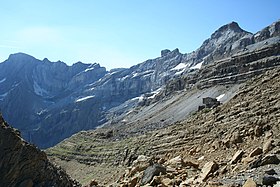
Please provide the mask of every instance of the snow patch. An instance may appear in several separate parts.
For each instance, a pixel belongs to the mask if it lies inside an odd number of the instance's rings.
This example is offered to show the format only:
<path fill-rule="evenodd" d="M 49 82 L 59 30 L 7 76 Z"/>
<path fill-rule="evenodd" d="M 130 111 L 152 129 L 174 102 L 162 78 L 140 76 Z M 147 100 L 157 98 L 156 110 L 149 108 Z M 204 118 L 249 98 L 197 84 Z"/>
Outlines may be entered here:
<path fill-rule="evenodd" d="M 190 68 L 191 69 L 201 69 L 203 62 L 204 61 L 201 62 Z"/>
<path fill-rule="evenodd" d="M 136 77 L 140 74 L 138 73 L 133 73 L 133 74 L 132 78 Z"/>
<path fill-rule="evenodd" d="M 175 73 L 175 75 L 179 75 L 183 73 L 185 70 L 185 68 L 183 69 L 182 70 Z"/>
<path fill-rule="evenodd" d="M 88 68 L 83 71 L 86 72 L 87 72 L 95 69 L 93 66 L 92 68 Z"/>
<path fill-rule="evenodd" d="M 60 111 L 60 114 L 63 114 L 68 112 L 68 110 L 64 110 L 64 109 Z"/>
<path fill-rule="evenodd" d="M 96 64 L 93 64 L 89 65 L 87 69 L 84 70 L 84 72 L 87 72 L 95 69 Z"/>
<path fill-rule="evenodd" d="M 148 76 L 153 73 L 154 73 L 154 70 L 148 70 L 140 73 L 136 72 L 132 74 L 132 78 L 140 76 L 144 76 L 142 77 Z"/>
<path fill-rule="evenodd" d="M 113 75 L 117 73 L 117 71 L 109 73 L 109 75 Z"/>
<path fill-rule="evenodd" d="M 6 81 L 6 78 L 2 78 L 4 79 L 0 80 L 0 83 L 2 83 Z"/>
<path fill-rule="evenodd" d="M 43 110 L 42 110 L 38 112 L 37 111 L 37 115 L 41 115 L 46 112 L 49 111 L 45 109 Z"/>
<path fill-rule="evenodd" d="M 219 95 L 217 98 L 216 96 L 217 101 L 220 101 L 225 95 L 226 94 L 223 94 Z"/>
<path fill-rule="evenodd" d="M 181 63 L 179 64 L 175 67 L 171 69 L 171 71 L 175 70 L 175 71 L 183 69 L 185 69 L 188 65 L 189 64 Z"/>
<path fill-rule="evenodd" d="M 138 98 L 138 102 L 142 102 L 144 100 L 144 96 L 143 95 L 139 97 Z"/>
<path fill-rule="evenodd" d="M 138 100 L 139 100 L 140 97 L 134 97 L 136 98 L 132 98 L 131 101 Z"/>
<path fill-rule="evenodd" d="M 33 86 L 34 91 L 36 94 L 41 96 L 48 95 L 48 91 L 47 91 L 39 86 L 39 85 L 35 80 Z"/>
<path fill-rule="evenodd" d="M 132 110 L 128 111 L 125 115 L 128 115 L 132 113 L 134 111 Z"/>
<path fill-rule="evenodd" d="M 120 81 L 124 81 L 125 79 L 129 78 L 129 75 L 127 75 L 121 78 L 119 78 Z"/>
<path fill-rule="evenodd" d="M 144 100 L 144 96 L 142 94 L 141 96 L 133 98 L 130 100 L 133 101 L 138 100 L 138 102 L 142 102 Z"/>
<path fill-rule="evenodd" d="M 87 96 L 82 98 L 80 98 L 75 101 L 76 103 L 79 102 L 87 100 L 91 98 L 94 98 L 96 96 L 92 95 L 91 96 Z"/>
<path fill-rule="evenodd" d="M 151 99 L 155 98 L 155 96 L 159 94 L 161 90 L 161 88 L 158 89 L 150 93 L 153 94 L 147 98 L 149 99 Z"/>

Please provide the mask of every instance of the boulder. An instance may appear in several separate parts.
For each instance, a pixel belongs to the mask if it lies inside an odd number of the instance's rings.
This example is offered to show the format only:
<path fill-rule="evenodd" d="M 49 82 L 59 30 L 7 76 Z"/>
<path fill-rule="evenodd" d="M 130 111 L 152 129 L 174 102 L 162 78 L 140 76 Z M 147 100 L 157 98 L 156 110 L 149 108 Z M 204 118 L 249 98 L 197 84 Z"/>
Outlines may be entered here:
<path fill-rule="evenodd" d="M 263 145 L 263 150 L 262 148 L 263 153 L 267 153 L 271 150 L 273 149 L 273 142 L 275 142 L 271 139 L 270 139 L 266 141 L 265 141 Z"/>
<path fill-rule="evenodd" d="M 129 177 L 133 176 L 137 173 L 142 171 L 144 171 L 140 169 L 139 166 L 134 166 L 136 167 L 132 167 L 130 171 L 128 172 L 127 176 Z"/>
<path fill-rule="evenodd" d="M 241 158 L 244 153 L 243 150 L 238 150 L 234 155 L 231 160 L 230 163 L 231 164 L 236 164 Z"/>
<path fill-rule="evenodd" d="M 128 184 L 128 187 L 135 187 L 137 183 L 139 178 L 137 177 L 133 177 Z"/>
<path fill-rule="evenodd" d="M 257 187 L 257 185 L 255 181 L 251 178 L 248 178 L 247 180 L 242 187 Z"/>
<path fill-rule="evenodd" d="M 219 167 L 217 163 L 213 161 L 209 161 L 211 162 L 207 162 L 203 167 L 201 171 L 201 173 L 199 177 L 198 182 L 203 182 L 207 180 L 207 179 L 210 175 L 211 174 L 218 170 Z"/>
<path fill-rule="evenodd" d="M 254 132 L 255 136 L 259 137 L 260 136 L 263 134 L 263 130 L 262 127 L 261 127 L 258 125 L 257 125 L 254 130 Z"/>
<path fill-rule="evenodd" d="M 269 186 L 267 185 L 272 186 L 278 182 L 276 181 L 280 181 L 280 179 L 276 177 L 270 175 L 267 175 L 263 176 L 262 180 L 262 184 L 267 186 Z"/>
<path fill-rule="evenodd" d="M 269 175 L 277 175 L 276 171 L 273 169 L 268 169 L 270 170 L 266 170 L 265 173 Z"/>
<path fill-rule="evenodd" d="M 181 167 L 185 165 L 185 164 L 181 156 L 178 156 L 169 160 L 165 163 L 166 165 L 167 166 L 168 166 L 176 168 L 177 167 Z"/>
<path fill-rule="evenodd" d="M 262 159 L 260 165 L 263 166 L 263 165 L 274 164 L 279 164 L 280 162 L 280 161 L 276 155 L 267 155 L 263 158 Z"/>
<path fill-rule="evenodd" d="M 234 133 L 233 131 L 232 137 L 231 135 L 230 142 L 233 144 L 242 143 L 242 140 L 243 142 L 241 135 L 240 137 L 240 132 L 236 131 Z"/>
<path fill-rule="evenodd" d="M 92 180 L 88 186 L 89 187 L 97 187 L 98 186 L 98 182 L 94 180 Z"/>
<path fill-rule="evenodd" d="M 254 161 L 250 162 L 250 163 L 248 167 L 250 169 L 256 168 L 260 166 L 261 166 L 262 158 L 261 156 L 257 158 L 256 157 Z"/>
<path fill-rule="evenodd" d="M 151 166 L 150 166 L 145 170 L 141 181 L 142 185 L 144 185 L 148 183 L 152 180 L 154 176 L 157 176 L 161 174 L 159 173 L 165 174 L 166 172 L 166 168 L 163 166 L 159 164 L 155 164 Z"/>
<path fill-rule="evenodd" d="M 161 184 L 165 186 L 172 186 L 172 180 L 168 178 L 165 178 L 161 180 Z"/>
<path fill-rule="evenodd" d="M 255 160 L 257 158 L 253 157 L 248 157 L 250 156 L 243 158 L 242 161 L 244 164 L 247 164 Z"/>
<path fill-rule="evenodd" d="M 128 174 L 128 176 L 132 176 L 136 174 L 138 172 L 140 172 L 146 169 L 150 164 L 151 160 L 150 158 L 143 155 L 139 155 L 137 159 L 133 161 L 131 170 L 130 171 Z"/>
<path fill-rule="evenodd" d="M 262 149 L 258 147 L 259 148 L 255 148 L 251 153 L 250 151 L 249 157 L 252 157 L 262 154 L 263 150 Z"/>
<path fill-rule="evenodd" d="M 188 160 L 184 160 L 184 162 L 185 166 L 189 166 L 194 168 L 197 169 L 198 169 L 199 165 L 198 163 Z M 202 157 L 201 156 L 201 158 L 202 158 Z"/>
<path fill-rule="evenodd" d="M 161 184 L 161 176 L 154 176 L 152 180 L 149 184 L 152 186 L 156 186 L 160 184 Z"/>

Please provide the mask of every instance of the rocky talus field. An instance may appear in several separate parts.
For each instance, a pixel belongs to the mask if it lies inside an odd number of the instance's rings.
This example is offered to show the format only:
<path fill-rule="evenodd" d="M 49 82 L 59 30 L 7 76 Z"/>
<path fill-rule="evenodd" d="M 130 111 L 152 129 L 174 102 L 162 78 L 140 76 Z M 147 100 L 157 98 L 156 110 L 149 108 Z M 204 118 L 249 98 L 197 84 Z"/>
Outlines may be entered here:
<path fill-rule="evenodd" d="M 166 128 L 149 132 L 145 134 L 122 139 L 113 139 L 117 132 L 106 129 L 99 129 L 95 131 L 87 131 L 79 133 L 52 148 L 46 151 L 53 161 L 59 163 L 73 177 L 84 183 L 91 183 L 91 186 L 205 186 L 241 186 L 274 185 L 280 178 L 280 137 L 280 84 L 279 80 L 280 74 L 280 68 L 275 68 L 246 82 L 239 91 L 230 101 L 215 108 L 198 111 L 185 120 L 174 124 Z"/>

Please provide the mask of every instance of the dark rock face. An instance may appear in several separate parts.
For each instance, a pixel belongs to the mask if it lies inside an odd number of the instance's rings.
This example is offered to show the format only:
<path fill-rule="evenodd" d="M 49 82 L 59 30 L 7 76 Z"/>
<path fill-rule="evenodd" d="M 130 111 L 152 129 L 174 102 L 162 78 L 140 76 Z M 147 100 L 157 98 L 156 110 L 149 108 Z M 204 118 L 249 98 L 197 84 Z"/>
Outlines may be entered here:
<path fill-rule="evenodd" d="M 261 160 L 263 161 L 259 164 L 262 165 L 275 164 L 279 164 L 280 162 L 280 161 L 276 155 L 267 155 Z"/>
<path fill-rule="evenodd" d="M 162 50 L 161 53 L 161 57 L 163 57 L 167 55 L 167 54 L 171 52 L 169 49 L 164 49 L 166 50 Z"/>
<path fill-rule="evenodd" d="M 265 175 L 262 180 L 262 184 L 268 186 L 272 186 L 278 182 L 276 181 L 280 181 L 280 179 L 276 177 L 272 176 Z"/>
<path fill-rule="evenodd" d="M 161 174 L 159 173 L 165 174 L 166 172 L 166 168 L 162 166 L 159 164 L 155 164 L 147 168 L 144 172 L 144 174 L 142 178 L 142 185 L 149 183 L 153 178 L 155 176 L 157 176 Z"/>
<path fill-rule="evenodd" d="M 75 186 L 81 186 L 69 177 L 64 171 L 50 163 L 47 158 L 46 154 L 34 146 L 27 143 L 20 136 L 20 132 L 10 127 L 3 119 L 0 113 L 0 179 L 0 186 L 7 186 L 11 187 L 20 186 L 24 187 L 29 186 L 64 186 L 68 187 Z"/>

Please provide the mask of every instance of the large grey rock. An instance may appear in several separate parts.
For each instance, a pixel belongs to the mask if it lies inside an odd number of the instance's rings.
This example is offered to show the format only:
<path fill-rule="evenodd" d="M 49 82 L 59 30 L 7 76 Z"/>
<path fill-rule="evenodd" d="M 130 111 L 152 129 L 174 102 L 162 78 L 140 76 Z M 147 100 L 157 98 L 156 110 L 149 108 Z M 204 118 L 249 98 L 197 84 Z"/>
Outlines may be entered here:
<path fill-rule="evenodd" d="M 238 150 L 234 155 L 231 160 L 230 162 L 231 164 L 235 164 L 241 159 L 243 154 L 244 154 L 243 150 Z"/>
<path fill-rule="evenodd" d="M 145 170 L 141 181 L 142 185 L 144 185 L 148 183 L 152 180 L 154 176 L 158 176 L 160 173 L 165 174 L 166 172 L 166 168 L 159 164 L 155 164 L 151 166 L 150 166 Z"/>
<path fill-rule="evenodd" d="M 263 176 L 262 180 L 262 184 L 268 186 L 268 185 L 272 186 L 278 182 L 276 181 L 280 181 L 280 179 L 274 176 L 266 175 L 264 176 Z"/>
<path fill-rule="evenodd" d="M 279 158 L 275 155 L 269 154 L 271 155 L 266 155 L 264 158 L 263 157 L 261 162 L 260 165 L 264 166 L 262 165 L 275 164 L 279 164 L 280 162 Z"/>

